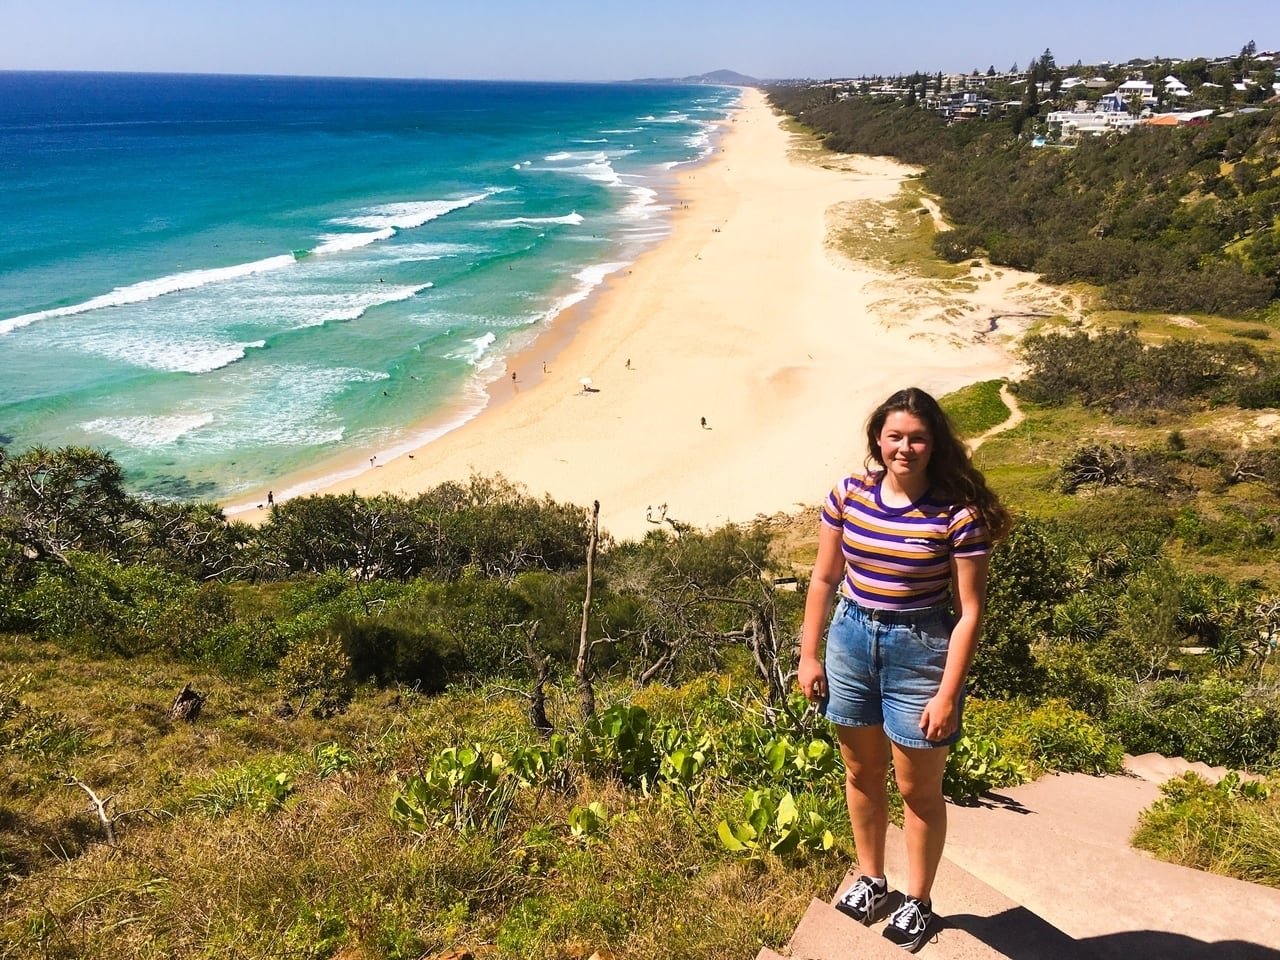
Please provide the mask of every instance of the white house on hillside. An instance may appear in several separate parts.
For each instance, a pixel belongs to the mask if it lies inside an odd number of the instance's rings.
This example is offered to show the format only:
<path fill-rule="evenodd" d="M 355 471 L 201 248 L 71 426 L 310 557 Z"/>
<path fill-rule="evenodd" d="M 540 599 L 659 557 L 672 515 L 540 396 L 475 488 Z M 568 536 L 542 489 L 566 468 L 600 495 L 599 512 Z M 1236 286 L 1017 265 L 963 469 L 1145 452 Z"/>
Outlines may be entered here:
<path fill-rule="evenodd" d="M 1056 127 L 1059 137 L 1064 141 L 1074 140 L 1082 136 L 1097 136 L 1113 132 L 1126 133 L 1140 120 L 1124 111 L 1055 111 L 1048 114 L 1045 119 L 1051 131 Z"/>
<path fill-rule="evenodd" d="M 1150 81 L 1131 79 L 1119 85 L 1117 91 L 1123 94 L 1131 96 L 1136 93 L 1145 98 L 1154 96 L 1154 86 Z"/>

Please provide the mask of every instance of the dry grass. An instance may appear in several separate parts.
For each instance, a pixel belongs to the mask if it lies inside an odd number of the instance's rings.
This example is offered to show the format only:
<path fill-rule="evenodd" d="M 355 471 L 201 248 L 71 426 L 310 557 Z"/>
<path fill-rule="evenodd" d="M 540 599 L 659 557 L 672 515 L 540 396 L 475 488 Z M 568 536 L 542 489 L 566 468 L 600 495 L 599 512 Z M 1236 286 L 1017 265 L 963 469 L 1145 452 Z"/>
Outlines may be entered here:
<path fill-rule="evenodd" d="M 714 843 L 714 804 L 699 811 L 580 776 L 569 792 L 525 791 L 500 831 L 463 834 L 444 826 L 416 836 L 394 825 L 388 813 L 396 786 L 449 744 L 532 742 L 521 699 L 494 687 L 433 697 L 362 689 L 346 714 L 329 720 L 274 718 L 270 686 L 189 674 L 172 664 L 84 660 L 10 638 L 0 651 L 6 672 L 27 672 L 49 657 L 55 667 L 38 670 L 22 696 L 27 705 L 85 735 L 87 748 L 62 763 L 113 802 L 118 843 L 109 847 L 80 790 L 62 784 L 51 762 L 6 756 L 0 806 L 0 836 L 7 877 L 0 888 L 0 956 L 16 958 L 307 957 L 415 958 L 458 947 L 492 957 L 585 958 L 600 949 L 638 960 L 680 957 L 734 960 L 785 941 L 812 896 L 833 890 L 848 861 L 847 850 L 795 864 L 734 861 Z M 282 803 L 218 805 L 210 800 L 262 772 L 292 771 L 292 791 Z M 612 817 L 604 840 L 575 840 L 567 828 L 570 807 L 599 800 Z M 187 679 L 211 699 L 197 722 L 172 724 L 159 714 Z M 326 743 L 338 743 L 351 759 L 344 770 L 322 777 L 313 752 Z M 645 701 L 656 712 L 677 715 L 694 707 L 679 691 L 654 690 Z M 550 708 L 563 726 L 573 721 L 573 691 L 558 691 Z M 606 703 L 623 691 L 601 691 Z"/>

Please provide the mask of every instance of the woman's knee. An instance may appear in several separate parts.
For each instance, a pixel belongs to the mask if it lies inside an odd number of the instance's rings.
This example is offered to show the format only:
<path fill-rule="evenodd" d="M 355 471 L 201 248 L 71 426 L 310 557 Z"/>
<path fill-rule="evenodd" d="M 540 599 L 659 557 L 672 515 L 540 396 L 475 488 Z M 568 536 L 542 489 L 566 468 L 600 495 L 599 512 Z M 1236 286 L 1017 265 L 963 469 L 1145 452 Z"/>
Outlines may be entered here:
<path fill-rule="evenodd" d="M 895 765 L 895 779 L 904 804 L 919 816 L 945 808 L 943 789 L 946 753 L 925 754 L 915 751 L 899 751 Z"/>
<path fill-rule="evenodd" d="M 945 803 L 941 778 L 927 777 L 922 778 L 906 775 L 900 770 L 895 772 L 897 785 L 905 805 L 919 816 L 945 808 Z"/>
<path fill-rule="evenodd" d="M 885 789 L 889 768 L 887 756 L 882 763 L 878 757 L 864 758 L 855 758 L 845 757 L 845 779 L 847 785 L 862 792 L 872 792 Z"/>

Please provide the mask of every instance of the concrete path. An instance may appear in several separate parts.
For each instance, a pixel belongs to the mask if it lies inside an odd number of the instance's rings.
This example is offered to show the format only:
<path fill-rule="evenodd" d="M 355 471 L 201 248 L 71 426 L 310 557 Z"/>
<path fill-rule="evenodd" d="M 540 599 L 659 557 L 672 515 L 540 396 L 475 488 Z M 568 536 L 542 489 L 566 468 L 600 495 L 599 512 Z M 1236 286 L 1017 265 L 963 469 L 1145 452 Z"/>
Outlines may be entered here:
<path fill-rule="evenodd" d="M 1035 960 L 1280 960 L 1280 891 L 1162 862 L 1128 845 L 1140 812 L 1160 797 L 1159 782 L 1192 766 L 1153 755 L 1129 759 L 1127 776 L 1058 775 L 1003 791 L 974 807 L 950 806 L 947 850 L 934 890 L 935 913 L 941 920 L 920 953 L 934 960 L 983 960 L 996 957 Z M 784 951 L 761 950 L 760 960 L 856 960 L 902 956 L 873 929 L 864 928 L 815 899 Z M 904 877 L 901 833 L 892 828 L 886 867 L 892 886 Z M 1214 780 L 1224 772 L 1201 766 L 1198 771 Z"/>

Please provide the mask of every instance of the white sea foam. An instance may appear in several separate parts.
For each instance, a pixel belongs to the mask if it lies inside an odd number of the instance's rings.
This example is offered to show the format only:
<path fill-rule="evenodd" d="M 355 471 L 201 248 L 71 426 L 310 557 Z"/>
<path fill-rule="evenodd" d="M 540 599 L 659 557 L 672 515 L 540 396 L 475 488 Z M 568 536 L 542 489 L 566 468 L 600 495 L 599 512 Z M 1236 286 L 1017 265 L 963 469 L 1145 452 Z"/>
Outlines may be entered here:
<path fill-rule="evenodd" d="M 288 310 L 292 320 L 290 329 L 300 329 L 332 323 L 358 320 L 371 308 L 385 304 L 405 301 L 434 286 L 432 282 L 419 285 L 406 285 L 372 284 L 365 290 L 338 296 L 312 295 L 288 298 L 288 303 L 279 305 L 281 312 Z"/>
<path fill-rule="evenodd" d="M 283 364 L 247 369 L 241 374 L 229 373 L 225 382 L 234 390 L 234 399 L 219 415 L 220 427 L 216 434 L 205 431 L 199 439 L 213 449 L 224 447 L 231 449 L 246 445 L 277 446 L 308 446 L 332 443 L 341 440 L 346 432 L 343 420 L 333 411 L 333 399 L 354 383 L 374 383 L 390 379 L 388 373 L 356 367 L 314 367 L 301 364 Z M 263 413 L 263 404 L 269 404 L 269 416 Z"/>
<path fill-rule="evenodd" d="M 80 346 L 96 354 L 128 364 L 173 373 L 205 374 L 221 369 L 244 359 L 250 349 L 265 348 L 265 340 L 246 342 L 225 342 L 207 338 L 184 338 L 180 337 L 147 339 L 117 336 L 113 330 L 103 330 L 100 334 L 80 341 Z"/>
<path fill-rule="evenodd" d="M 100 309 L 140 303 L 169 294 L 196 289 L 207 285 L 294 266 L 297 260 L 288 254 L 253 262 L 226 267 L 188 271 L 117 288 L 110 293 L 73 305 L 26 314 L 0 321 L 0 335 L 41 320 L 78 315 Z"/>
<path fill-rule="evenodd" d="M 552 224 L 579 225 L 585 222 L 585 218 L 575 211 L 570 214 L 558 217 L 520 217 L 510 218 L 493 222 L 497 226 L 512 226 L 517 225 L 530 226 Z"/>
<path fill-rule="evenodd" d="M 111 436 L 134 447 L 153 448 L 171 445 L 184 436 L 212 423 L 215 415 L 208 412 L 191 414 L 173 414 L 167 415 L 101 418 L 79 424 L 88 433 Z"/>
<path fill-rule="evenodd" d="M 395 235 L 395 230 L 389 227 L 384 229 L 365 233 L 327 234 L 319 236 L 320 242 L 312 252 L 320 255 L 347 251 L 356 249 L 390 238 Z"/>
<path fill-rule="evenodd" d="M 615 184 L 620 182 L 619 176 L 612 166 L 606 154 L 601 153 L 588 155 L 580 155 L 580 159 L 588 159 L 588 162 L 569 166 L 553 166 L 533 167 L 533 171 L 569 174 L 600 182 Z"/>
<path fill-rule="evenodd" d="M 629 219 L 647 219 L 656 205 L 657 192 L 651 188 L 642 186 L 631 186 L 632 200 L 621 208 L 619 215 Z"/>
<path fill-rule="evenodd" d="M 563 172 L 572 173 L 593 181 L 616 184 L 621 182 L 619 176 L 608 160 L 601 160 L 574 167 L 563 168 Z"/>
<path fill-rule="evenodd" d="M 496 340 L 496 335 L 491 332 L 487 332 L 480 336 L 464 340 L 468 347 L 446 355 L 447 359 L 463 360 L 473 365 L 480 365 L 482 360 Z"/>
<path fill-rule="evenodd" d="M 444 422 L 421 431 L 404 435 L 395 443 L 388 447 L 370 450 L 376 461 L 384 463 L 411 452 L 449 433 L 473 419 L 483 410 L 487 403 L 488 395 L 479 379 L 466 386 L 466 392 L 454 415 Z M 309 494 L 335 485 L 363 474 L 367 468 L 360 464 L 278 490 L 276 496 L 279 501 Z M 252 501 L 226 507 L 227 512 L 234 515 L 254 509 L 256 505 Z M 340 435 L 335 440 L 343 439 Z"/>
<path fill-rule="evenodd" d="M 476 244 L 441 243 L 402 243 L 386 250 L 383 255 L 397 262 L 438 260 L 473 253 L 480 252 L 484 249 Z"/>
<path fill-rule="evenodd" d="M 608 276 L 626 266 L 626 262 L 608 262 L 590 265 L 574 274 L 574 278 L 579 283 L 572 291 L 558 299 L 549 309 L 539 316 L 533 317 L 532 322 L 538 322 L 552 319 L 563 311 L 587 298 L 595 287 L 599 286 Z"/>
<path fill-rule="evenodd" d="M 380 205 L 369 208 L 359 216 L 334 218 L 330 223 L 376 230 L 399 230 L 416 228 L 455 210 L 466 208 L 491 196 L 496 191 L 491 190 L 473 196 L 451 200 L 437 200 L 402 202 Z"/>

